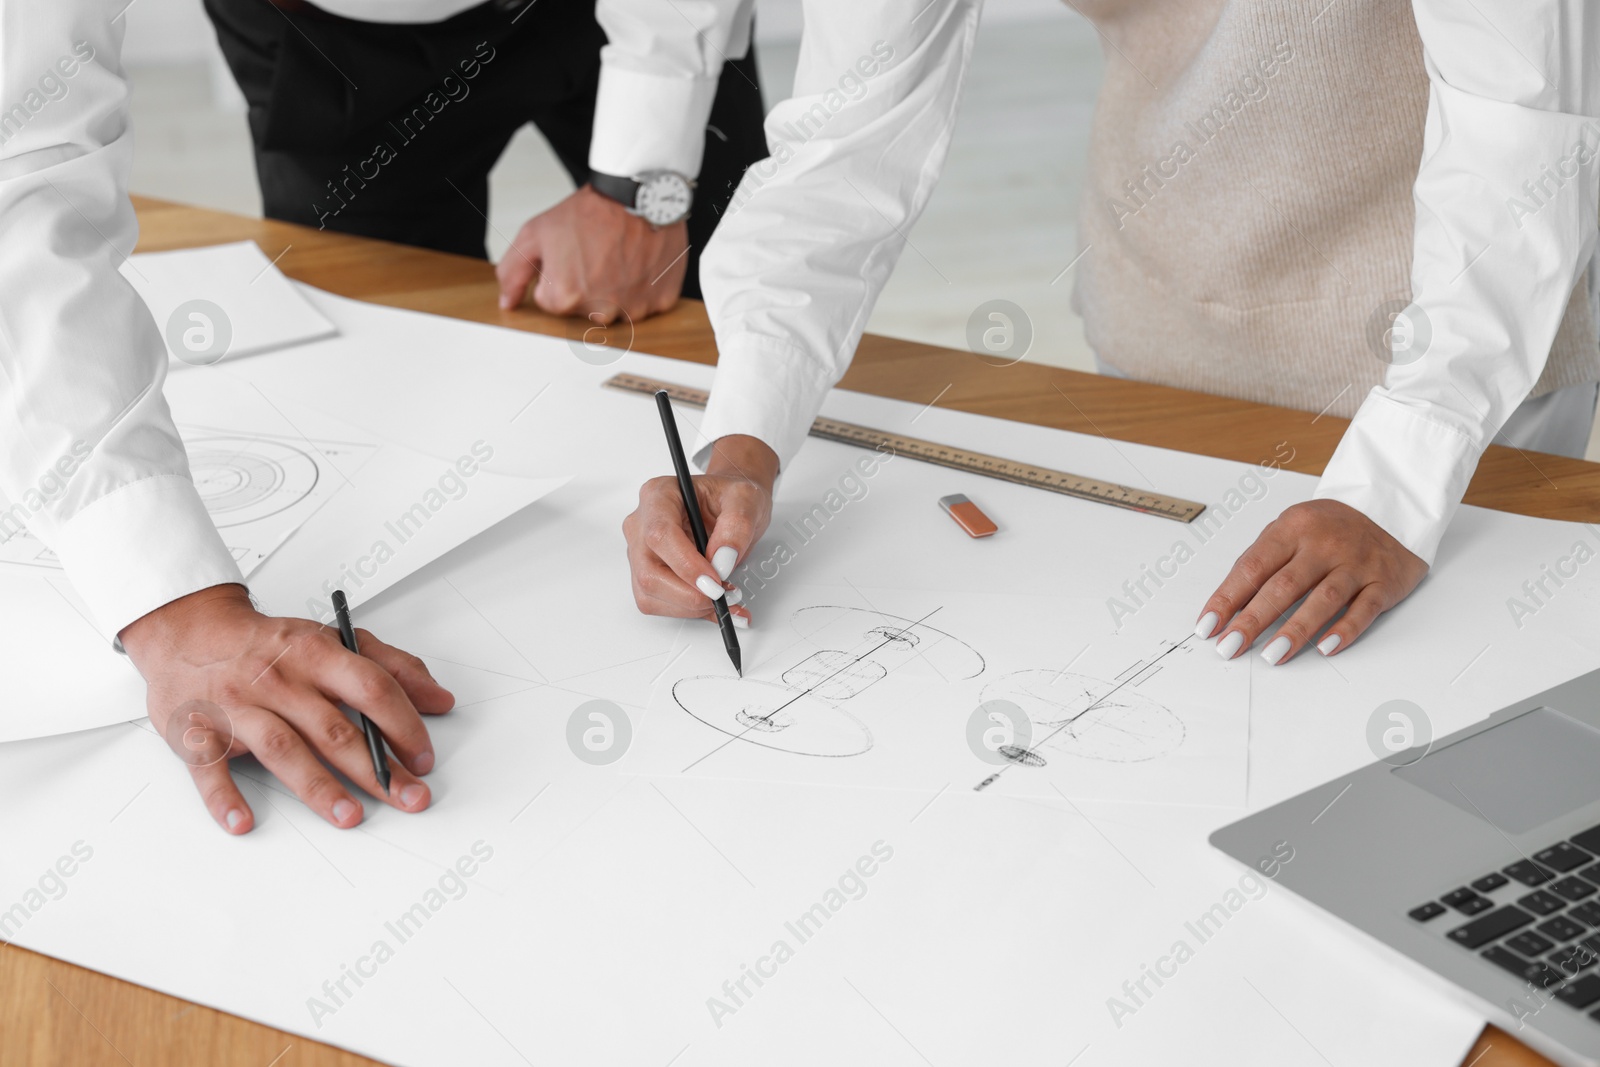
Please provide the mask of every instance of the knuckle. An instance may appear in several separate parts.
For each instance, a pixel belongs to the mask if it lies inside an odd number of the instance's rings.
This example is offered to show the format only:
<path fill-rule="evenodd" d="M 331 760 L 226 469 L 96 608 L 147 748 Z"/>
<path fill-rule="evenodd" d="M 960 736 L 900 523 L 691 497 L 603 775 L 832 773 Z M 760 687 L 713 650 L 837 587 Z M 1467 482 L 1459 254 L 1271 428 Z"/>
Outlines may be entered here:
<path fill-rule="evenodd" d="M 318 773 L 307 783 L 302 796 L 312 807 L 327 810 L 345 796 L 344 790 L 335 779 L 325 773 Z"/>
<path fill-rule="evenodd" d="M 296 754 L 300 744 L 298 736 L 288 727 L 280 724 L 266 729 L 256 744 L 256 753 L 264 762 L 271 763 L 282 762 Z"/>
<path fill-rule="evenodd" d="M 250 683 L 232 679 L 221 681 L 216 690 L 217 702 L 225 708 L 235 708 L 250 703 Z M 256 676 L 259 681 L 277 677 L 276 667 L 264 667 Z"/>
<path fill-rule="evenodd" d="M 332 749 L 344 748 L 357 743 L 359 735 L 353 723 L 341 713 L 331 713 L 322 725 L 321 735 L 325 743 Z"/>
<path fill-rule="evenodd" d="M 207 809 L 213 811 L 221 811 L 231 806 L 233 802 L 235 791 L 230 783 L 220 783 L 206 787 L 201 790 L 202 802 Z"/>
<path fill-rule="evenodd" d="M 659 572 L 652 571 L 640 575 L 636 584 L 637 590 L 636 595 L 653 599 L 659 599 L 660 594 L 664 592 L 666 585 L 664 575 Z"/>
<path fill-rule="evenodd" d="M 1235 568 L 1238 575 L 1253 588 L 1259 588 L 1270 575 L 1268 567 L 1263 558 L 1252 551 L 1248 551 L 1237 560 Z"/>
<path fill-rule="evenodd" d="M 1349 595 L 1349 583 L 1341 578 L 1331 576 L 1319 585 L 1314 594 L 1315 599 L 1329 606 L 1336 606 L 1347 602 Z"/>
<path fill-rule="evenodd" d="M 356 678 L 354 684 L 354 694 L 361 703 L 362 709 L 369 709 L 381 703 L 390 696 L 392 680 L 388 674 L 374 665 L 371 670 L 363 670 Z"/>
<path fill-rule="evenodd" d="M 1265 626 L 1267 621 L 1259 610 L 1253 607 L 1247 607 L 1236 616 L 1233 621 L 1233 628 L 1242 630 L 1248 633 L 1259 633 Z"/>
<path fill-rule="evenodd" d="M 653 550 L 658 551 L 668 543 L 674 531 L 672 527 L 666 522 L 657 520 L 650 523 L 646 528 L 644 536 L 644 544 Z"/>
<path fill-rule="evenodd" d="M 1285 637 L 1289 639 L 1293 647 L 1298 647 L 1306 643 L 1309 637 L 1308 629 L 1304 623 L 1295 619 L 1291 619 L 1280 627 L 1277 632 L 1277 636 Z"/>

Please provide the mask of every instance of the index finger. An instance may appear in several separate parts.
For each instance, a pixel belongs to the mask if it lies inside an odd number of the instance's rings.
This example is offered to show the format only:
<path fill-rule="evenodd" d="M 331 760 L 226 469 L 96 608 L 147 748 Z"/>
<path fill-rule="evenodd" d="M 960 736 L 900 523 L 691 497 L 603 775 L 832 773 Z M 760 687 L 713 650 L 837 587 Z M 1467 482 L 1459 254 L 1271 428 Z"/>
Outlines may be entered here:
<path fill-rule="evenodd" d="M 540 247 L 536 228 L 529 224 L 517 236 L 496 268 L 496 272 L 500 291 L 499 304 L 501 310 L 508 310 L 516 307 L 527 297 L 529 286 L 535 276 L 539 274 Z"/>
<path fill-rule="evenodd" d="M 1207 639 L 1221 632 L 1273 576 L 1278 573 L 1294 554 L 1291 541 L 1276 535 L 1269 526 L 1238 559 L 1224 580 L 1205 604 L 1195 630 L 1196 637 Z"/>

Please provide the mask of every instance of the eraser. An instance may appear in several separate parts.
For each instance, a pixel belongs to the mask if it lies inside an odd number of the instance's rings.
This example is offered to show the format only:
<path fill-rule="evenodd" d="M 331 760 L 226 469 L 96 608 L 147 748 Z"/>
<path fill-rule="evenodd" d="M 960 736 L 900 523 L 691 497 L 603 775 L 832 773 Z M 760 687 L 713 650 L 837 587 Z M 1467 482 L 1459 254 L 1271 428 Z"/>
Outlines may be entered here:
<path fill-rule="evenodd" d="M 939 498 L 939 505 L 974 539 L 993 535 L 997 530 L 997 526 L 968 498 L 960 493 Z"/>

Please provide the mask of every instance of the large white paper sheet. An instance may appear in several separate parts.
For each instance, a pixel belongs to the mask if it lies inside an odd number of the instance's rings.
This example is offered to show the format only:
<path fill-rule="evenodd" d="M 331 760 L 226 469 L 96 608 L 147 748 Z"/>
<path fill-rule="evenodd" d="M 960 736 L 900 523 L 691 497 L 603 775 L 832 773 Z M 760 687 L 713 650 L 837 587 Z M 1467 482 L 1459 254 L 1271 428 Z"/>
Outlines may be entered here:
<path fill-rule="evenodd" d="M 1271 670 L 1253 656 L 1239 662 L 1251 685 L 1247 803 L 1242 809 L 976 796 L 961 790 L 820 788 L 748 779 L 629 778 L 628 761 L 597 767 L 578 759 L 569 730 L 589 701 L 607 700 L 648 740 L 650 691 L 676 675 L 670 660 L 679 631 L 719 648 L 711 626 L 641 617 L 631 603 L 620 526 L 643 480 L 671 470 L 649 399 L 600 389 L 619 370 L 705 386 L 710 369 L 632 354 L 605 368 L 584 363 L 561 341 L 371 307 L 306 290 L 342 335 L 230 366 L 269 395 L 336 398 L 334 414 L 374 436 L 446 458 L 480 438 L 494 445 L 496 468 L 533 477 L 576 471 L 575 481 L 431 564 L 363 609 L 363 625 L 426 658 L 462 704 L 431 727 L 438 755 L 432 810 L 414 818 L 371 804 L 361 830 L 333 831 L 244 761 L 259 829 L 240 841 L 217 832 L 163 742 L 136 725 L 0 747 L 0 919 L 19 901 L 27 913 L 0 932 L 23 945 L 399 1064 L 664 1062 L 922 1062 L 901 1035 L 934 1062 L 1064 1063 L 1087 1044 L 1080 1065 L 1216 1060 L 1240 1065 L 1322 1061 L 1290 1032 L 1298 1029 L 1333 1062 L 1455 1067 L 1478 1026 L 1474 1016 L 1384 953 L 1269 887 L 1119 1028 L 1107 1004 L 1243 873 L 1205 845 L 1205 833 L 1248 810 L 1366 763 L 1369 712 L 1391 697 L 1415 701 L 1440 733 L 1600 663 L 1600 580 L 1583 566 L 1523 617 L 1507 601 L 1570 551 L 1585 528 L 1464 509 L 1431 578 L 1367 640 L 1330 661 L 1308 656 Z M 849 394 L 834 394 L 829 414 L 1221 504 L 1229 515 L 1206 531 L 915 464 L 891 464 L 783 562 L 743 576 L 758 631 L 785 626 L 784 589 L 815 585 L 1089 600 L 1120 628 L 1188 616 L 1262 525 L 1311 490 L 1311 478 Z M 813 440 L 784 476 L 765 553 L 855 465 L 858 450 Z M 831 888 L 848 900 L 759 988 L 745 975 Z M 974 543 L 938 512 L 935 499 L 965 491 L 1003 525 L 1000 536 Z M 40 873 L 80 841 L 95 851 L 61 893 L 40 891 Z M 839 879 L 881 840 L 896 849 L 859 898 Z M 708 1001 L 742 978 L 756 993 L 715 1018 Z M 411 913 L 403 944 L 386 927 Z M 197 901 L 208 921 L 194 937 Z"/>
<path fill-rule="evenodd" d="M 967 795 L 640 778 L 578 763 L 562 740 L 564 694 L 546 689 L 483 704 L 441 719 L 435 808 L 418 817 L 376 808 L 360 831 L 329 828 L 255 771 L 243 789 L 258 812 L 258 829 L 239 841 L 215 832 L 160 740 L 133 725 L 0 748 L 0 806 L 9 844 L 0 901 L 0 937 L 396 1064 L 652 1063 L 991 1062 L 1026 1065 L 1223 1062 L 1248 1067 L 1304 1062 L 1454 1067 L 1480 1023 L 1407 971 L 1294 908 L 1284 893 L 1204 848 L 1205 820 L 1151 805 L 1083 805 L 1075 812 Z M 1108 1005 L 1185 938 L 1194 955 L 1126 1016 Z M 39 891 L 39 876 L 62 856 L 76 857 L 73 874 Z"/>
<path fill-rule="evenodd" d="M 957 790 L 1038 797 L 1090 797 L 1239 806 L 1244 801 L 1249 717 L 1247 664 L 1217 660 L 1180 619 L 1145 617 L 1116 631 L 1100 602 L 1080 599 L 786 583 L 765 600 L 766 627 L 741 632 L 745 676 L 736 676 L 719 639 L 704 626 L 686 627 L 627 765 L 631 772 L 805 781 L 826 784 Z"/>

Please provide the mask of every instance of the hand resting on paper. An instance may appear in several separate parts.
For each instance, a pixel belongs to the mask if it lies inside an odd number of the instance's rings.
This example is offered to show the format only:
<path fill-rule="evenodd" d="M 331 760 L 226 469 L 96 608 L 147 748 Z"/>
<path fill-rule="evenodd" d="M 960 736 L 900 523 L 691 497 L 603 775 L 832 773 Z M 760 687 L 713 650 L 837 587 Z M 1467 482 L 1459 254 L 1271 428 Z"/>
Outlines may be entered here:
<path fill-rule="evenodd" d="M 693 479 L 709 540 L 706 554 L 698 553 L 676 477 L 653 478 L 641 488 L 639 506 L 623 523 L 635 602 L 645 614 L 715 620 L 714 593 L 725 589 L 736 623 L 750 625 L 749 609 L 738 605 L 739 591 L 726 579 L 764 533 L 770 521 L 773 490 L 780 462 L 771 448 L 756 438 L 734 435 L 715 441 L 705 475 Z"/>
<path fill-rule="evenodd" d="M 1380 614 L 1396 605 L 1414 590 L 1428 571 L 1428 565 L 1361 512 L 1337 501 L 1322 499 L 1292 505 L 1270 524 L 1240 558 L 1205 605 L 1195 633 L 1204 639 L 1218 633 L 1217 652 L 1229 660 L 1240 654 L 1297 601 L 1306 598 L 1262 652 L 1273 665 L 1285 662 L 1308 644 L 1342 610 L 1343 614 L 1316 645 L 1321 654 L 1331 655 L 1350 646 Z"/>
<path fill-rule="evenodd" d="M 679 299 L 687 267 L 687 224 L 683 221 L 658 229 L 586 185 L 556 205 L 525 223 L 497 267 L 502 311 L 515 307 L 529 297 L 540 310 L 556 315 L 585 317 L 602 327 L 623 316 L 634 322 L 671 309 Z"/>
<path fill-rule="evenodd" d="M 253 812 L 230 774 L 229 759 L 251 753 L 312 809 L 336 827 L 349 828 L 362 821 L 363 806 L 327 768 L 330 764 L 367 792 L 406 812 L 422 811 L 430 802 L 430 790 L 418 777 L 432 769 L 435 754 L 420 714 L 441 714 L 452 708 L 455 698 L 432 678 L 422 661 L 358 629 L 359 656 L 344 650 L 336 629 L 305 619 L 268 617 L 256 611 L 242 585 L 222 585 L 187 595 L 133 622 L 118 636 L 148 685 L 147 706 L 152 723 L 185 762 L 211 816 L 228 832 L 241 835 L 253 827 Z M 376 782 L 362 728 L 335 705 L 338 700 L 364 712 L 379 726 L 391 750 L 391 793 L 386 796 Z"/>

